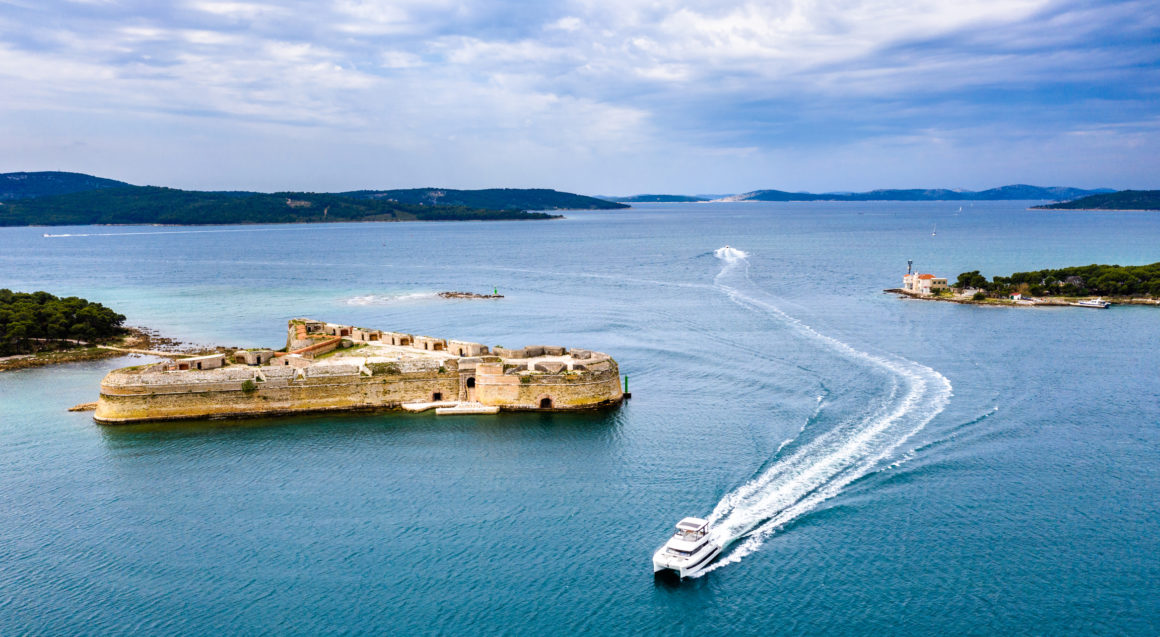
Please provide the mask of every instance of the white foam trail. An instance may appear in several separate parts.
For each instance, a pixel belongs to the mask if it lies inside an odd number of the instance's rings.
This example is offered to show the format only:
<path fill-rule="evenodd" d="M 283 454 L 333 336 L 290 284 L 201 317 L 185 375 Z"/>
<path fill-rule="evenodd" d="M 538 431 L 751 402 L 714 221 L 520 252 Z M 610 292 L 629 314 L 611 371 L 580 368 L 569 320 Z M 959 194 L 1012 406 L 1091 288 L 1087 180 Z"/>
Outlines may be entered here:
<path fill-rule="evenodd" d="M 393 295 L 376 295 L 372 294 L 357 296 L 347 299 L 346 304 L 351 305 L 365 306 L 368 305 L 384 305 L 400 303 L 425 299 L 437 298 L 438 294 L 434 292 L 421 292 L 419 293 L 413 293 Z"/>
<path fill-rule="evenodd" d="M 868 411 L 840 421 L 830 429 L 795 447 L 774 462 L 756 477 L 725 496 L 710 515 L 715 540 L 724 544 L 744 540 L 724 558 L 705 570 L 701 574 L 738 561 L 755 551 L 780 528 L 838 494 L 850 483 L 868 474 L 944 409 L 952 393 L 950 381 L 931 368 L 909 360 L 885 358 L 857 350 L 845 343 L 821 333 L 783 312 L 769 300 L 763 299 L 748 275 L 749 263 L 745 252 L 731 248 L 722 248 L 714 252 L 724 263 L 715 280 L 715 285 L 732 300 L 742 306 L 781 321 L 800 336 L 818 342 L 831 351 L 872 371 L 885 374 L 886 392 L 872 403 Z M 751 292 L 724 283 L 729 277 L 741 273 Z M 775 457 L 805 430 L 804 425 L 798 434 L 778 447 Z M 824 404 L 820 400 L 812 422 L 820 413 Z"/>
<path fill-rule="evenodd" d="M 724 260 L 728 263 L 736 263 L 747 258 L 749 255 L 745 252 L 727 245 L 714 250 L 714 255 L 718 258 Z"/>

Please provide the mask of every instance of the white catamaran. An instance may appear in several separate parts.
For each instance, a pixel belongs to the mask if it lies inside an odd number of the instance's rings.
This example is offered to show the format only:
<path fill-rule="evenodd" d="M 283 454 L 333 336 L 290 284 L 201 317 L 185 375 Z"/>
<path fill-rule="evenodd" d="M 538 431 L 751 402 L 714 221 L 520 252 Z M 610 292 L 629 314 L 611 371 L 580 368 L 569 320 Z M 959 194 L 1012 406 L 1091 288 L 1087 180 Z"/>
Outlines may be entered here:
<path fill-rule="evenodd" d="M 721 551 L 723 547 L 712 540 L 709 536 L 708 522 L 704 519 L 689 517 L 677 522 L 675 534 L 653 555 L 654 574 L 664 571 L 671 571 L 683 578 L 694 574 L 705 568 Z"/>

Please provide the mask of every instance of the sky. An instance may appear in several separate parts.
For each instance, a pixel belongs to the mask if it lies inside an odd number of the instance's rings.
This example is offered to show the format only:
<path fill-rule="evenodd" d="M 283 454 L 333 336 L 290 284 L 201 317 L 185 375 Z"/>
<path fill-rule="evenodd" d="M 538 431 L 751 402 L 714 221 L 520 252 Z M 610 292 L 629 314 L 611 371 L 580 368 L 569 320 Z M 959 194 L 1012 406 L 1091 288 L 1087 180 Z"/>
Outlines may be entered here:
<path fill-rule="evenodd" d="M 1015 183 L 1075 187 L 1160 188 L 1160 0 L 765 0 L 342 0 L 284 1 L 172 0 L 0 0 L 0 171 L 70 170 L 142 184 L 204 189 L 341 191 L 360 188 L 439 187 L 546 187 L 588 194 L 681 193 L 725 194 L 768 188 L 816 192 L 918 187 L 981 189 Z"/>

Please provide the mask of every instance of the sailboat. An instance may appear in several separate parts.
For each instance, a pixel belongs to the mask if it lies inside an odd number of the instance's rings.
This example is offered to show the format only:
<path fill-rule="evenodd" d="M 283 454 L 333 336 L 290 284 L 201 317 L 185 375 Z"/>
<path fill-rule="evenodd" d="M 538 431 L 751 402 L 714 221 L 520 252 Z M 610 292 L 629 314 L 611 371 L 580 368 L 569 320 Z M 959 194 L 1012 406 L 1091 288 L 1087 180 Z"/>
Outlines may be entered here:
<path fill-rule="evenodd" d="M 932 226 L 932 229 L 931 236 L 936 236 L 936 226 Z"/>

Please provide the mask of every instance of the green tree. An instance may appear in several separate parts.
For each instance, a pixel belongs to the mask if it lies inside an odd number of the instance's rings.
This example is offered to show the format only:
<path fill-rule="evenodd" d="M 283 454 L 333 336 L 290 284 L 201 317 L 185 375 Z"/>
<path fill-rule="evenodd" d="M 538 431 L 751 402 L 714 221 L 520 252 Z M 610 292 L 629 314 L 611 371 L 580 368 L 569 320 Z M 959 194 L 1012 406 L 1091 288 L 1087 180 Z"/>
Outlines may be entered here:
<path fill-rule="evenodd" d="M 988 285 L 987 279 L 979 273 L 981 271 L 975 270 L 976 271 L 965 272 L 961 273 L 955 283 L 954 287 L 965 289 L 966 288 L 986 289 Z"/>

